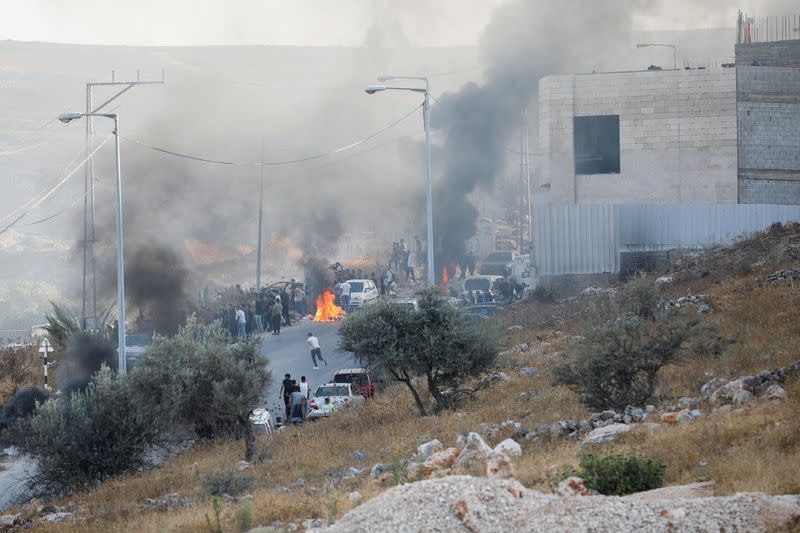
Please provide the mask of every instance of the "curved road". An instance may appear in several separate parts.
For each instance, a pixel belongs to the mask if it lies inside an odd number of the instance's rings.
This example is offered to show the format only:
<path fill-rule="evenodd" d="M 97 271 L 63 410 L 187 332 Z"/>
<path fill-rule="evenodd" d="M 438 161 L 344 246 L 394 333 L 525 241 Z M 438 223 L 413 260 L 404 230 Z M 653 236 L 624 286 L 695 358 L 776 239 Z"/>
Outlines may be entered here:
<path fill-rule="evenodd" d="M 282 416 L 284 411 L 279 393 L 284 373 L 288 373 L 299 382 L 301 376 L 306 375 L 312 391 L 316 386 L 330 381 L 335 371 L 341 368 L 357 366 L 352 353 L 339 350 L 338 322 L 320 323 L 303 319 L 293 323 L 292 327 L 282 327 L 280 335 L 274 336 L 268 333 L 263 335 L 260 350 L 269 360 L 268 368 L 272 373 L 272 382 L 266 393 L 266 407 L 275 415 Z M 328 362 L 328 367 L 322 364 L 319 370 L 314 370 L 309 348 L 306 341 L 309 331 L 319 338 L 323 358 Z"/>

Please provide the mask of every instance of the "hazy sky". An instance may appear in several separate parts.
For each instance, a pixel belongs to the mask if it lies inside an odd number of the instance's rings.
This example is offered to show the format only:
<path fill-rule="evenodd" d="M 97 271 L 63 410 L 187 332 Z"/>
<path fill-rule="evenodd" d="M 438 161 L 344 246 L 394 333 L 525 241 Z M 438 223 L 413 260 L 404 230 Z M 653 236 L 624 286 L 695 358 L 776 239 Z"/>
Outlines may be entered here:
<path fill-rule="evenodd" d="M 417 46 L 475 45 L 490 17 L 492 9 L 507 0 L 0 0 L 3 15 L 0 19 L 0 39 L 31 40 L 96 44 L 164 45 L 205 44 L 355 45 L 363 43 L 370 28 L 378 28 L 393 36 L 392 45 L 401 41 Z M 666 30 L 733 26 L 738 6 L 737 0 L 642 0 L 650 9 L 649 14 L 637 18 L 637 30 Z M 794 11 L 796 0 L 750 0 L 744 7 L 760 13 Z"/>

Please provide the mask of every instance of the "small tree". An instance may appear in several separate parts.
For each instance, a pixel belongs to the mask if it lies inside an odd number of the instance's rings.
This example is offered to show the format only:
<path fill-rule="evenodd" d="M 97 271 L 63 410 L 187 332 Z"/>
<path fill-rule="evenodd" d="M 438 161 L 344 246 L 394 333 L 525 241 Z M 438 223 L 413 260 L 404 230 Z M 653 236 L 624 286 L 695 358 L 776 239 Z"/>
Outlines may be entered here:
<path fill-rule="evenodd" d="M 629 316 L 613 321 L 609 321 L 590 330 L 576 347 L 565 363 L 555 366 L 552 371 L 555 383 L 565 385 L 579 393 L 583 403 L 592 408 L 599 409 L 609 408 L 623 409 L 628 405 L 641 406 L 652 397 L 658 371 L 664 366 L 673 362 L 677 359 L 681 345 L 688 337 L 694 324 L 676 320 L 652 321 Z"/>
<path fill-rule="evenodd" d="M 157 438 L 152 422 L 132 398 L 128 383 L 124 376 L 117 377 L 108 367 L 103 367 L 93 378 L 86 390 L 73 392 L 70 398 L 61 401 L 49 400 L 41 404 L 33 416 L 20 422 L 15 432 L 21 448 L 38 460 L 38 470 L 29 481 L 30 489 L 52 493 L 61 493 L 86 487 L 114 475 L 133 470 L 142 464 L 146 447 Z"/>
<path fill-rule="evenodd" d="M 342 347 L 353 352 L 370 366 L 383 368 L 397 381 L 407 385 L 423 417 L 428 412 L 414 383 L 416 377 L 423 377 L 439 411 L 449 406 L 448 397 L 442 393 L 445 388 L 458 385 L 492 365 L 497 355 L 497 348 L 492 337 L 471 327 L 464 320 L 459 311 L 438 297 L 436 290 L 426 290 L 418 294 L 419 310 L 413 311 L 406 306 L 390 302 L 381 302 L 347 318 L 339 330 Z"/>
<path fill-rule="evenodd" d="M 250 460 L 254 453 L 254 433 L 249 417 L 258 404 L 270 379 L 266 358 L 258 353 L 254 341 L 230 344 L 228 332 L 217 322 L 204 327 L 193 314 L 174 337 L 155 336 L 152 345 L 131 374 L 134 397 L 143 405 L 167 428 L 177 425 L 186 426 L 202 437 L 244 436 L 246 445 L 245 459 Z"/>

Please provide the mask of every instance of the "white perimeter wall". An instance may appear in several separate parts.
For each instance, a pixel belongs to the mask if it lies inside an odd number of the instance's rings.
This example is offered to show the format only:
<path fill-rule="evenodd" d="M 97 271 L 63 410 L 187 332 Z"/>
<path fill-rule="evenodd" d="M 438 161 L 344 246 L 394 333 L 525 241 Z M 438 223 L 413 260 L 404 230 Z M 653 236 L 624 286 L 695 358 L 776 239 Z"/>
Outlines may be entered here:
<path fill-rule="evenodd" d="M 552 76 L 541 78 L 539 86 L 540 136 L 542 158 L 538 186 L 550 184 L 550 193 L 539 198 L 552 204 L 587 203 L 667 202 L 716 203 L 737 203 L 736 86 L 734 68 L 716 71 L 704 70 L 655 71 Z M 620 174 L 574 175 L 573 116 L 620 115 Z"/>

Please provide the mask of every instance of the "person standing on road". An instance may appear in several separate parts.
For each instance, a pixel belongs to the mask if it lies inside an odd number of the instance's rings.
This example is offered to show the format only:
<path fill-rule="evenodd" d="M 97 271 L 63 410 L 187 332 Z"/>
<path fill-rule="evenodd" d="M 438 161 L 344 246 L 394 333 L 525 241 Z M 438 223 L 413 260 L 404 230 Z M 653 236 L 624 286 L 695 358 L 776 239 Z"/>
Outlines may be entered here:
<path fill-rule="evenodd" d="M 289 418 L 290 414 L 289 398 L 293 388 L 291 376 L 289 373 L 286 373 L 282 382 L 281 387 L 279 393 L 279 397 L 283 399 L 286 411 L 286 417 Z"/>
<path fill-rule="evenodd" d="M 264 325 L 265 303 L 262 296 L 260 295 L 256 298 L 255 307 L 255 317 L 256 329 L 258 333 L 263 333 L 264 329 Z"/>
<path fill-rule="evenodd" d="M 294 306 L 297 313 L 302 316 L 305 316 L 305 293 L 300 285 L 299 285 L 293 289 L 293 296 Z"/>
<path fill-rule="evenodd" d="M 319 369 L 317 362 L 318 358 L 322 363 L 323 361 L 327 367 L 328 365 L 327 361 L 322 358 L 321 353 L 321 349 L 319 339 L 311 333 L 308 333 L 307 343 L 311 350 L 311 355 L 315 370 Z"/>
<path fill-rule="evenodd" d="M 271 314 L 272 328 L 273 330 L 272 335 L 279 335 L 280 331 L 282 315 L 282 306 L 281 302 L 280 297 L 276 297 L 275 302 L 272 307 Z"/>
<path fill-rule="evenodd" d="M 282 315 L 285 322 L 284 326 L 291 326 L 290 305 L 290 296 L 285 287 L 281 292 Z"/>
<path fill-rule="evenodd" d="M 340 288 L 341 296 L 342 306 L 346 312 L 349 312 L 350 297 L 351 291 L 351 286 L 348 281 L 344 281 L 344 282 L 340 284 Z"/>
<path fill-rule="evenodd" d="M 299 384 L 299 388 L 301 393 L 308 399 L 309 397 L 309 385 L 306 380 L 306 376 L 301 376 L 301 380 Z"/>
<path fill-rule="evenodd" d="M 238 340 L 242 341 L 246 339 L 246 317 L 244 312 L 241 307 L 242 306 L 237 306 L 235 313 L 236 320 L 238 324 Z"/>

